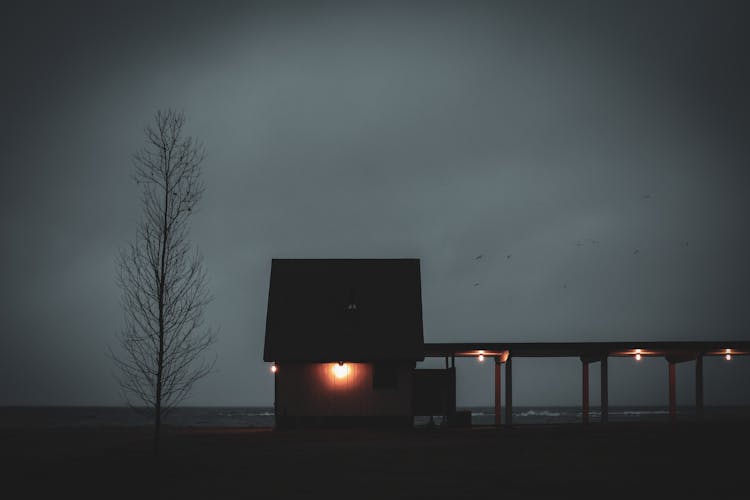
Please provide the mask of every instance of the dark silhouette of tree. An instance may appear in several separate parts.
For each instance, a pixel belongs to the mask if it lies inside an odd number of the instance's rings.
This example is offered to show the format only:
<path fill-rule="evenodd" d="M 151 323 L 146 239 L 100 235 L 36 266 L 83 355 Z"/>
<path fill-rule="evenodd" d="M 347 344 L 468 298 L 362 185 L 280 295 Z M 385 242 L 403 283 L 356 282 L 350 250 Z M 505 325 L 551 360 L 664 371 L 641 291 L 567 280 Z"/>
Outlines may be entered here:
<path fill-rule="evenodd" d="M 142 217 L 138 226 L 135 241 L 121 251 L 117 261 L 117 281 L 122 293 L 122 303 L 125 318 L 124 327 L 117 335 L 119 351 L 109 350 L 118 370 L 117 376 L 125 399 L 132 409 L 146 412 L 154 418 L 154 451 L 158 454 L 162 418 L 188 395 L 194 383 L 211 372 L 214 363 L 206 360 L 206 350 L 216 341 L 215 331 L 204 325 L 204 309 L 211 299 L 201 255 L 189 241 L 189 220 L 204 191 L 200 168 L 206 153 L 203 145 L 182 135 L 185 118 L 183 113 L 169 110 L 156 112 L 153 123 L 145 129 L 146 146 L 134 155 L 134 178 L 141 190 Z"/>

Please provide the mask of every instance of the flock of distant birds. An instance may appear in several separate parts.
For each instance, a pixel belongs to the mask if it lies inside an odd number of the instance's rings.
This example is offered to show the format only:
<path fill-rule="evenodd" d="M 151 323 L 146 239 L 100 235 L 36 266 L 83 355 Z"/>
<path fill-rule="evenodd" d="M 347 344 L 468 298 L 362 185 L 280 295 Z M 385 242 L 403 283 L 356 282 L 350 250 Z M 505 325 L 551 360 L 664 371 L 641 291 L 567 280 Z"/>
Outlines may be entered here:
<path fill-rule="evenodd" d="M 579 248 L 583 246 L 587 243 L 594 247 L 598 247 L 600 243 L 598 240 L 590 238 L 586 238 L 578 241 L 574 244 Z M 647 200 L 652 198 L 652 194 L 645 194 L 641 196 L 641 200 Z M 479 254 L 473 259 L 478 261 L 484 258 L 484 254 Z M 635 248 L 632 253 L 633 255 L 637 255 L 641 252 L 639 248 Z M 505 260 L 510 260 L 513 254 L 509 253 L 505 255 Z M 682 244 L 683 247 L 689 247 L 689 241 L 684 241 Z M 477 287 L 481 284 L 478 282 L 474 282 L 473 286 Z M 567 289 L 567 281 L 562 286 L 563 289 Z"/>

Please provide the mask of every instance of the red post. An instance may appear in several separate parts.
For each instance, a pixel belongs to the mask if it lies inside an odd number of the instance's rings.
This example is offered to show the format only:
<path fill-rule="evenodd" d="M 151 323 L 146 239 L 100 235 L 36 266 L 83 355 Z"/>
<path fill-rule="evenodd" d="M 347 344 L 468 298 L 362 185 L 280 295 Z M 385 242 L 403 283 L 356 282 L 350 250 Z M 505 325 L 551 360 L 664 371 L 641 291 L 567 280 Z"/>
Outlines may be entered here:
<path fill-rule="evenodd" d="M 669 361 L 669 415 L 671 421 L 675 421 L 676 417 L 676 363 L 673 361 Z"/>
<path fill-rule="evenodd" d="M 506 392 L 505 390 L 506 401 L 505 414 L 506 412 L 505 424 L 509 426 L 512 425 L 512 359 L 509 353 L 505 364 L 506 372 Z"/>
<path fill-rule="evenodd" d="M 582 360 L 583 375 L 582 376 L 582 420 L 584 424 L 590 423 L 589 422 L 589 362 L 586 360 Z"/>
<path fill-rule="evenodd" d="M 495 357 L 494 380 L 494 392 L 495 414 L 495 425 L 501 425 L 501 414 L 502 410 L 501 395 L 501 376 L 502 366 L 501 362 L 500 357 Z"/>
<path fill-rule="evenodd" d="M 703 409 L 704 405 L 703 398 L 703 356 L 699 354 L 696 360 L 696 380 L 695 384 L 696 394 L 696 417 L 701 420 L 703 416 Z"/>

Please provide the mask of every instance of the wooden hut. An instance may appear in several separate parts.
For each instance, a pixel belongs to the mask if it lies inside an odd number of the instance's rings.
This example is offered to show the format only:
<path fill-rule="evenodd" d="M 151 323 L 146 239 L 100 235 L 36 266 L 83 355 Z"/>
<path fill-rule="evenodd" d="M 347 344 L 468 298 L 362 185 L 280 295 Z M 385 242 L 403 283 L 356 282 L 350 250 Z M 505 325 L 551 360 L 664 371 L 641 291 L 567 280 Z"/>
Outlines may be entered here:
<path fill-rule="evenodd" d="M 265 335 L 264 360 L 274 363 L 276 428 L 320 426 L 380 425 L 413 425 L 413 375 L 416 362 L 424 359 L 420 267 L 419 259 L 274 259 L 272 263 Z"/>

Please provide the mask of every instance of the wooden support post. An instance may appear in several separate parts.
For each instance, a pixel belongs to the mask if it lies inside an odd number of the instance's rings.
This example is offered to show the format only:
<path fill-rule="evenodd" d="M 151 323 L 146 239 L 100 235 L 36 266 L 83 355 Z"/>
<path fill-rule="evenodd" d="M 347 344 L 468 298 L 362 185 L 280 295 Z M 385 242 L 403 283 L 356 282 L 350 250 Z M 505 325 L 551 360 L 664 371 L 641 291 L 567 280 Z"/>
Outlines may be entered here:
<path fill-rule="evenodd" d="M 454 353 L 451 357 L 451 367 L 454 368 L 455 368 L 455 355 Z"/>
<path fill-rule="evenodd" d="M 696 397 L 696 415 L 697 419 L 703 419 L 703 410 L 704 406 L 703 395 L 703 356 L 699 354 L 696 360 L 696 379 L 695 383 Z"/>
<path fill-rule="evenodd" d="M 608 423 L 608 359 L 607 354 L 604 354 L 601 359 L 601 388 L 600 386 L 601 394 L 601 423 Z"/>
<path fill-rule="evenodd" d="M 278 400 L 278 392 L 279 394 L 278 385 L 278 367 L 277 370 L 273 375 L 274 389 L 274 415 L 277 416 L 278 414 L 278 406 L 277 408 Z M 278 366 L 275 364 L 274 362 L 274 366 Z"/>
<path fill-rule="evenodd" d="M 494 393 L 495 413 L 495 417 L 494 421 L 496 426 L 501 425 L 501 415 L 502 411 L 501 394 L 501 377 L 502 365 L 501 361 L 499 357 L 495 357 L 494 377 Z"/>
<path fill-rule="evenodd" d="M 670 420 L 674 422 L 676 419 L 676 363 L 673 361 L 669 361 L 669 414 Z"/>
<path fill-rule="evenodd" d="M 512 425 L 512 359 L 510 355 L 508 355 L 505 365 L 506 371 L 506 397 L 505 420 L 505 424 L 509 426 Z"/>
<path fill-rule="evenodd" d="M 450 368 L 450 390 L 449 401 L 447 406 L 448 410 L 446 417 L 446 421 L 452 418 L 452 417 L 456 412 L 456 372 L 455 368 Z"/>
<path fill-rule="evenodd" d="M 449 367 L 449 359 L 447 355 L 445 357 L 445 369 L 447 370 Z"/>
<path fill-rule="evenodd" d="M 589 360 L 582 360 L 582 366 L 583 370 L 582 381 L 582 420 L 584 424 L 590 423 L 589 422 Z"/>

